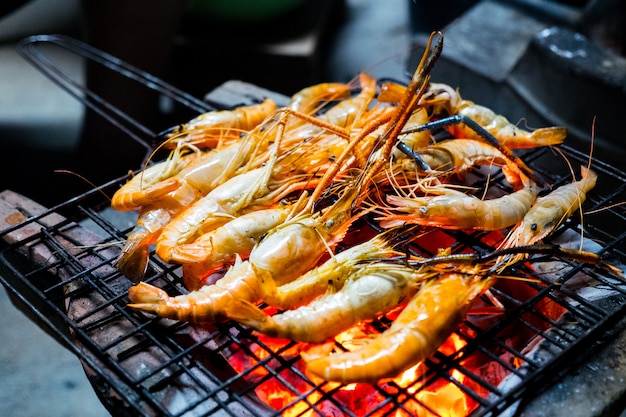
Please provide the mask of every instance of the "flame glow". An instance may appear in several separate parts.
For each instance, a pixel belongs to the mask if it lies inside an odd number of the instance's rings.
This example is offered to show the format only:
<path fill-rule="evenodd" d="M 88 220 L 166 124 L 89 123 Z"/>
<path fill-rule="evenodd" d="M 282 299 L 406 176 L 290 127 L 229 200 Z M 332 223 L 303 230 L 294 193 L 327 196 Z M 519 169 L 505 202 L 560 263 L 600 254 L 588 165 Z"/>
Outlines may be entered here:
<path fill-rule="evenodd" d="M 442 416 L 459 417 L 468 415 L 476 405 L 457 385 L 463 385 L 463 375 L 456 370 L 450 375 L 458 382 L 440 381 L 425 387 L 420 383 L 427 368 L 421 363 L 407 370 L 391 381 L 382 382 L 377 386 L 366 384 L 353 384 L 345 385 L 325 381 L 318 377 L 307 373 L 303 361 L 298 359 L 298 353 L 303 350 L 318 349 L 323 352 L 332 349 L 331 345 L 312 346 L 302 343 L 295 344 L 283 339 L 276 339 L 258 335 L 260 343 L 250 345 L 256 360 L 251 360 L 250 355 L 241 352 L 230 357 L 230 362 L 237 372 L 249 372 L 246 379 L 256 384 L 255 393 L 259 399 L 286 417 L 341 416 L 347 415 L 341 410 L 349 410 L 356 415 L 376 416 L 380 415 L 401 417 L 408 416 L 423 416 L 432 415 L 427 409 L 437 410 Z M 346 346 L 356 347 L 365 335 L 361 329 L 355 327 L 339 335 L 336 339 Z M 452 335 L 442 346 L 440 351 L 445 354 L 453 353 L 466 344 L 458 335 Z M 409 398 L 404 395 L 396 394 L 400 406 L 384 403 L 385 391 L 394 395 L 394 391 L 411 394 Z M 275 352 L 280 352 L 280 357 L 291 364 L 287 367 L 274 364 Z M 268 369 L 278 371 L 278 377 L 269 377 L 270 373 Z"/>

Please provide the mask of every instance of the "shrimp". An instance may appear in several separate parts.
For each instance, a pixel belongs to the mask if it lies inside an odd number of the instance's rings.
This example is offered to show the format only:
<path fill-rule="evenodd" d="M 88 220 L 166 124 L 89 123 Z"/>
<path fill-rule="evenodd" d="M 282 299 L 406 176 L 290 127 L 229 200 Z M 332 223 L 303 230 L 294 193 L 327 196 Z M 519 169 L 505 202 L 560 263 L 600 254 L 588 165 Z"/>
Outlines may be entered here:
<path fill-rule="evenodd" d="M 274 155 L 266 165 L 233 177 L 197 201 L 169 223 L 161 233 L 156 243 L 156 254 L 166 262 L 174 262 L 173 249 L 179 245 L 191 242 L 201 235 L 224 223 L 229 219 L 239 215 L 254 205 L 258 207 L 268 207 L 289 193 L 315 183 L 312 178 L 334 159 L 333 154 L 343 147 L 346 141 L 334 135 L 318 137 L 317 142 L 306 143 L 306 146 L 292 150 L 280 156 Z"/>
<path fill-rule="evenodd" d="M 279 207 L 257 210 L 244 214 L 201 236 L 193 242 L 175 247 L 171 253 L 171 262 L 184 264 L 183 275 L 186 287 L 190 290 L 196 289 L 204 276 L 218 268 L 233 262 L 237 256 L 246 258 L 255 245 L 260 241 L 261 237 L 272 229 L 285 221 L 292 208 L 287 204 Z"/>
<path fill-rule="evenodd" d="M 359 244 L 350 247 L 332 256 L 322 264 L 308 271 L 293 281 L 277 287 L 271 279 L 265 279 L 263 287 L 263 299 L 265 303 L 271 306 L 286 310 L 301 306 L 311 301 L 325 292 L 329 287 L 340 288 L 347 277 L 359 268 L 360 263 L 372 258 L 383 258 L 400 255 L 380 234 L 373 238 Z"/>
<path fill-rule="evenodd" d="M 186 208 L 213 189 L 226 177 L 226 169 L 232 157 L 237 151 L 236 146 L 229 146 L 221 150 L 205 152 L 194 162 L 170 179 L 176 181 L 179 187 L 163 195 L 155 195 L 150 187 L 134 193 L 133 201 L 142 203 L 138 220 L 135 227 L 128 236 L 124 247 L 117 262 L 118 267 L 121 272 L 135 282 L 142 277 L 145 272 L 149 256 L 148 247 L 156 242 L 161 232 L 167 224 Z"/>
<path fill-rule="evenodd" d="M 172 262 L 172 250 L 177 246 L 191 241 L 203 233 L 220 226 L 231 220 L 243 208 L 240 202 L 244 196 L 248 194 L 251 188 L 263 173 L 264 168 L 259 168 L 236 176 L 217 187 L 205 196 L 201 198 L 185 209 L 169 222 L 160 233 L 156 243 L 156 253 L 164 262 Z"/>
<path fill-rule="evenodd" d="M 139 282 L 144 276 L 147 268 L 149 257 L 149 249 L 150 245 L 154 244 L 162 228 L 170 221 L 177 211 L 170 208 L 162 207 L 143 207 L 141 211 L 135 226 L 129 235 L 115 264 L 119 271 L 133 282 Z"/>
<path fill-rule="evenodd" d="M 240 301 L 233 303 L 229 311 L 229 316 L 239 322 L 269 336 L 313 343 L 319 343 L 335 336 L 363 320 L 370 320 L 393 309 L 416 292 L 420 281 L 427 278 L 429 274 L 423 274 L 407 266 L 384 263 L 368 263 L 362 265 L 353 272 L 339 291 L 327 294 L 309 304 L 271 316 L 267 315 L 257 307 L 249 303 Z"/>
<path fill-rule="evenodd" d="M 280 285 L 294 279 L 313 267 L 325 252 L 343 238 L 353 219 L 349 209 L 354 196 L 345 197 L 326 209 L 322 216 L 303 213 L 273 229 L 253 248 L 247 261 L 236 261 L 223 278 L 212 285 L 207 285 L 186 295 L 170 298 L 165 291 L 145 283 L 140 283 L 129 289 L 129 296 L 132 302 L 130 307 L 156 314 L 161 317 L 171 318 L 185 321 L 206 322 L 221 320 L 227 317 L 227 305 L 237 299 L 253 303 L 261 300 L 262 294 L 261 287 L 268 276 Z"/>
<path fill-rule="evenodd" d="M 339 100 L 346 99 L 351 87 L 347 84 L 339 83 L 321 83 L 304 88 L 292 96 L 288 105 L 289 108 L 300 113 L 311 114 L 317 110 L 320 102 Z"/>
<path fill-rule="evenodd" d="M 179 188 L 180 184 L 178 180 L 172 178 L 187 166 L 195 162 L 198 158 L 200 154 L 194 152 L 184 154 L 182 147 L 177 147 L 166 160 L 153 164 L 134 176 L 115 192 L 111 200 L 111 205 L 115 210 L 123 211 L 136 210 L 144 204 Z"/>
<path fill-rule="evenodd" d="M 419 149 L 416 153 L 433 171 L 447 171 L 461 174 L 473 167 L 477 165 L 493 165 L 502 167 L 502 171 L 510 184 L 517 188 L 521 185 L 525 178 L 525 175 L 518 165 L 513 161 L 500 152 L 497 148 L 483 141 L 468 139 L 453 139 L 443 141 L 427 147 Z"/>
<path fill-rule="evenodd" d="M 424 54 L 400 102 L 391 113 L 384 113 L 378 118 L 372 120 L 363 126 L 356 137 L 349 144 L 332 167 L 327 170 L 312 194 L 306 209 L 311 209 L 313 204 L 336 175 L 342 164 L 354 150 L 361 141 L 379 129 L 389 126 L 389 130 L 382 135 L 383 142 L 381 147 L 371 154 L 368 161 L 372 164 L 363 171 L 363 176 L 359 180 L 357 185 L 359 189 L 367 187 L 372 179 L 377 175 L 379 170 L 388 162 L 399 134 L 417 105 L 430 80 L 429 72 L 441 53 L 444 37 L 440 37 L 432 51 L 431 46 L 435 33 L 433 32 L 430 37 Z M 358 198 L 353 202 L 355 206 L 360 205 L 367 194 L 363 193 L 362 198 Z"/>
<path fill-rule="evenodd" d="M 228 306 L 236 299 L 255 300 L 260 299 L 260 289 L 254 271 L 249 263 L 238 258 L 224 276 L 213 284 L 204 286 L 187 294 L 171 297 L 163 290 L 150 284 L 143 282 L 129 288 L 128 295 L 131 302 L 128 306 L 135 309 L 154 314 L 160 317 L 197 323 L 211 323 L 223 321 L 228 319 L 226 312 Z"/>
<path fill-rule="evenodd" d="M 326 121 L 340 127 L 348 128 L 352 126 L 358 118 L 368 110 L 369 106 L 376 94 L 377 86 L 374 78 L 365 73 L 361 73 L 359 77 L 361 89 L 360 93 L 353 97 L 342 101 L 329 109 L 323 114 L 319 116 L 320 120 Z"/>
<path fill-rule="evenodd" d="M 398 137 L 398 141 L 404 143 L 409 149 L 416 150 L 420 150 L 425 148 L 429 145 L 430 139 L 430 132 L 426 130 L 424 131 L 420 131 L 404 134 L 400 134 Z M 429 120 L 428 114 L 424 108 L 418 108 L 410 116 L 405 126 L 405 130 L 409 130 L 416 127 L 427 123 Z M 394 158 L 401 158 L 406 156 L 398 149 L 395 147 L 392 154 Z"/>
<path fill-rule="evenodd" d="M 327 380 L 340 382 L 345 384 L 361 382 L 373 384 L 382 379 L 397 377 L 402 371 L 430 357 L 463 320 L 473 300 L 492 285 L 493 278 L 484 279 L 478 275 L 469 275 L 457 273 L 446 273 L 440 277 L 432 279 L 422 285 L 418 292 L 408 302 L 406 306 L 388 329 L 357 350 L 318 357 L 302 353 L 308 371 Z"/>
<path fill-rule="evenodd" d="M 532 208 L 526 214 L 518 225 L 509 234 L 501 246 L 507 248 L 531 245 L 539 242 L 553 232 L 561 223 L 572 215 L 582 204 L 586 199 L 587 193 L 596 186 L 597 174 L 593 171 L 583 166 L 581 170 L 581 179 L 559 187 L 543 197 L 538 197 Z M 525 257 L 521 254 L 508 259 L 507 263 L 512 263 Z"/>
<path fill-rule="evenodd" d="M 433 84 L 430 89 L 443 91 L 443 94 L 449 97 L 449 114 L 454 115 L 461 115 L 470 118 L 494 136 L 505 146 L 511 149 L 528 148 L 557 145 L 562 143 L 567 135 L 567 129 L 561 126 L 545 127 L 529 131 L 522 129 L 511 123 L 503 115 L 498 115 L 492 110 L 484 106 L 478 105 L 471 101 L 462 99 L 459 93 L 444 84 Z M 480 136 L 462 123 L 456 123 L 445 128 L 455 136 L 480 140 Z"/>
<path fill-rule="evenodd" d="M 456 190 L 441 188 L 432 190 L 441 195 L 409 198 L 392 195 L 387 195 L 387 202 L 395 207 L 389 209 L 398 211 L 404 214 L 390 213 L 379 217 L 381 226 L 387 228 L 405 224 L 417 224 L 452 229 L 497 230 L 511 226 L 520 221 L 530 208 L 537 195 L 537 187 L 533 182 L 529 182 L 524 188 L 501 197 L 488 200 L 483 200 Z"/>
<path fill-rule="evenodd" d="M 349 227 L 362 213 L 353 214 L 351 209 L 352 203 L 356 197 L 356 190 L 352 188 L 345 191 L 338 201 L 320 213 L 313 213 L 301 212 L 281 225 L 271 230 L 257 246 L 251 251 L 249 259 L 260 279 L 269 278 L 278 285 L 287 283 L 298 277 L 315 266 L 323 255 L 343 239 Z"/>
<path fill-rule="evenodd" d="M 238 139 L 244 133 L 259 125 L 277 109 L 276 103 L 271 99 L 267 98 L 260 103 L 247 106 L 241 106 L 231 110 L 220 110 L 210 111 L 199 115 L 186 123 L 174 126 L 164 133 L 166 140 L 164 144 L 165 148 L 177 146 L 179 142 L 189 143 L 199 148 L 215 148 L 224 143 Z"/>
<path fill-rule="evenodd" d="M 459 115 L 466 116 L 477 123 L 500 141 L 505 146 L 511 149 L 529 148 L 562 144 L 567 135 L 567 128 L 559 126 L 546 127 L 528 131 L 511 124 L 504 116 L 498 115 L 487 107 L 475 104 L 471 101 L 462 99 L 458 91 L 443 83 L 431 83 L 428 94 L 423 97 L 422 104 L 430 109 L 435 114 Z M 388 82 L 383 85 L 379 99 L 389 102 L 398 101 L 406 87 L 396 83 Z M 456 137 L 476 139 L 481 140 L 480 136 L 470 128 L 460 123 L 446 125 L 446 129 Z"/>

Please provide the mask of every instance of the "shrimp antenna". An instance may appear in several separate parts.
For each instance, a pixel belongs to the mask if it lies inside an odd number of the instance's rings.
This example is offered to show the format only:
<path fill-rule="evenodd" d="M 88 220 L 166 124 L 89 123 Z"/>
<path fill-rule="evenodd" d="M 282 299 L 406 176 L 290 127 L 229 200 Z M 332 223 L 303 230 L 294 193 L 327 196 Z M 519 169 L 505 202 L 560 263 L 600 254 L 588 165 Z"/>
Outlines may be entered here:
<path fill-rule="evenodd" d="M 410 261 L 410 265 L 416 267 L 433 265 L 445 263 L 457 263 L 473 265 L 483 264 L 503 256 L 513 254 L 536 254 L 558 256 L 565 258 L 590 264 L 603 266 L 613 272 L 619 271 L 616 268 L 607 264 L 604 256 L 583 250 L 565 248 L 558 245 L 548 244 L 534 244 L 532 245 L 522 246 L 499 249 L 483 254 L 474 253 L 466 254 L 465 253 L 444 255 L 414 261 Z M 490 270 L 496 270 L 500 265 L 495 265 Z"/>
<path fill-rule="evenodd" d="M 360 182 L 360 187 L 366 187 L 367 185 L 380 168 L 386 164 L 390 157 L 393 148 L 396 144 L 398 137 L 412 113 L 419 105 L 420 100 L 425 92 L 430 81 L 430 73 L 441 53 L 443 49 L 443 42 L 444 38 L 442 32 L 432 32 L 429 38 L 425 51 L 411 80 L 406 90 L 404 95 L 400 101 L 389 122 L 391 128 L 384 136 L 385 142 L 379 156 L 372 166 L 367 170 L 365 175 Z M 433 40 L 436 34 L 440 36 L 434 46 L 432 46 Z"/>

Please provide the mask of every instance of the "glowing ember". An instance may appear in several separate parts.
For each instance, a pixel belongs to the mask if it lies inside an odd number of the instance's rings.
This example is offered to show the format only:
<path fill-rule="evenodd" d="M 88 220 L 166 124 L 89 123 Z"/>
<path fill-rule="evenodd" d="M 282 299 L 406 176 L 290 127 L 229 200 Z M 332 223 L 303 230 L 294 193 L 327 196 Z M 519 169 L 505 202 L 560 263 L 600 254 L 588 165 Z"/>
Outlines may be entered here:
<path fill-rule="evenodd" d="M 356 415 L 379 416 L 415 416 L 430 415 L 426 410 L 431 409 L 444 416 L 466 416 L 476 406 L 455 383 L 438 379 L 425 385 L 429 379 L 425 377 L 426 365 L 419 364 L 409 369 L 393 380 L 382 382 L 378 385 L 360 384 L 343 385 L 325 381 L 314 375 L 309 375 L 299 357 L 299 351 L 315 349 L 328 352 L 333 346 L 329 344 L 314 346 L 258 335 L 258 343 L 254 342 L 249 345 L 251 354 L 242 350 L 231 356 L 230 361 L 236 371 L 245 375 L 247 380 L 256 386 L 255 392 L 259 399 L 285 416 L 345 416 L 345 410 L 349 410 Z M 355 347 L 359 345 L 359 340 L 366 336 L 362 328 L 356 327 L 336 337 L 344 347 Z M 439 351 L 445 354 L 452 354 L 466 344 L 458 335 L 452 335 Z M 459 385 L 463 385 L 463 375 L 455 370 L 451 375 Z M 388 402 L 387 397 L 395 398 L 395 402 Z M 407 399 L 406 393 L 411 394 Z M 282 363 L 277 362 L 279 357 Z"/>

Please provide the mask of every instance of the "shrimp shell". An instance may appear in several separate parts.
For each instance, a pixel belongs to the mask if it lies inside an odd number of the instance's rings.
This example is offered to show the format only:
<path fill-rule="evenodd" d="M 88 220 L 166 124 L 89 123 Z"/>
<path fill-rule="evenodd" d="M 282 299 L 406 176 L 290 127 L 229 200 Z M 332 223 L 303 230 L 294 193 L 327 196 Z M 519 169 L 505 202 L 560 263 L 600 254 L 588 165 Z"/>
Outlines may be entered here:
<path fill-rule="evenodd" d="M 403 371 L 431 356 L 462 321 L 473 300 L 491 285 L 491 279 L 483 280 L 476 276 L 454 273 L 447 273 L 424 284 L 408 302 L 406 306 L 388 329 L 357 350 L 318 357 L 302 353 L 308 371 L 327 380 L 340 382 L 345 384 L 361 382 L 366 383 L 375 383 L 382 379 L 396 377 Z"/>

